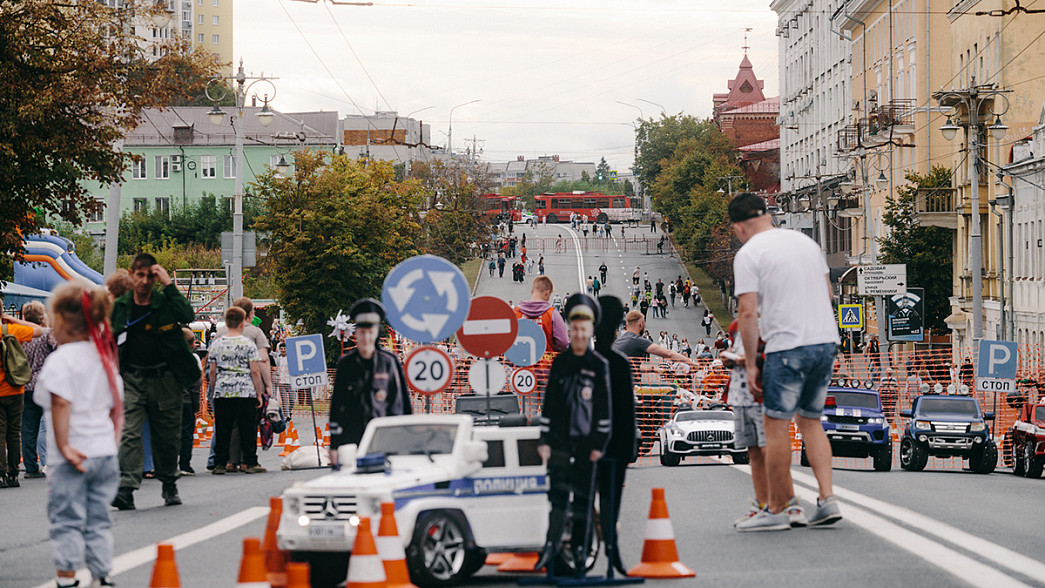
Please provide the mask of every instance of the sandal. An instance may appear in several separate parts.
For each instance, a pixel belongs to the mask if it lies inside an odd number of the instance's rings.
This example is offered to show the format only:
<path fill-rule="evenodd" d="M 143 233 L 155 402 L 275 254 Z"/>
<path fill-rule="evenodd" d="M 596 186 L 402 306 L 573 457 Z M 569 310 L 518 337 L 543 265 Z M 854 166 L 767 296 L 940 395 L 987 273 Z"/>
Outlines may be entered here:
<path fill-rule="evenodd" d="M 150 479 L 155 479 L 155 472 L 154 470 L 150 470 L 143 473 L 143 478 Z"/>

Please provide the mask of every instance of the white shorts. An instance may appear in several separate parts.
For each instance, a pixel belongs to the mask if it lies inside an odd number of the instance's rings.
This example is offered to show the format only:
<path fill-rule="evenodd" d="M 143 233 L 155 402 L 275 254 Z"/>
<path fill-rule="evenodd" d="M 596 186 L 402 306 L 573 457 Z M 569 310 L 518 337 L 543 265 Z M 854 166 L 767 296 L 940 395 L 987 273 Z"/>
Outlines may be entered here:
<path fill-rule="evenodd" d="M 746 449 L 752 446 L 764 448 L 766 444 L 763 417 L 763 408 L 761 404 L 748 406 L 737 406 L 732 408 L 734 413 L 735 429 L 734 443 L 736 449 Z"/>

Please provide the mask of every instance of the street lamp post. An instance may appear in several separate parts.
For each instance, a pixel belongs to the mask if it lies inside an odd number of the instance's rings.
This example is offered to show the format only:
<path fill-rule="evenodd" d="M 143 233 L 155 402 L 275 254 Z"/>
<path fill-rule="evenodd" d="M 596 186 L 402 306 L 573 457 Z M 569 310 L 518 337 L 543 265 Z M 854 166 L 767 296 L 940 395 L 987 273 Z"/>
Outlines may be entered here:
<path fill-rule="evenodd" d="M 961 127 L 965 129 L 969 151 L 968 160 L 968 172 L 970 180 L 970 194 L 969 267 L 973 302 L 972 341 L 974 350 L 983 336 L 982 263 L 980 212 L 979 175 L 980 126 L 986 121 L 980 122 L 980 110 L 987 101 L 991 102 L 987 110 L 988 117 L 995 116 L 995 123 L 986 128 L 997 141 L 1004 138 L 1007 129 L 999 117 L 1007 112 L 1009 105 L 1006 95 L 1010 90 L 998 90 L 993 86 L 977 86 L 974 76 L 968 89 L 935 92 L 932 97 L 942 106 L 954 108 L 952 115 L 958 115 L 957 124 L 949 115 L 946 124 L 939 129 L 946 140 L 951 141 Z M 999 112 L 994 109 L 994 101 L 998 97 L 1005 101 L 1005 109 Z M 963 110 L 968 115 L 965 124 L 961 124 L 960 116 Z"/>
<path fill-rule="evenodd" d="M 244 136 L 243 112 L 246 96 L 254 85 L 260 82 L 266 82 L 273 90 L 271 99 L 267 93 L 263 97 L 263 108 L 256 116 L 260 126 L 268 126 L 275 116 L 268 106 L 270 101 L 275 97 L 276 89 L 272 81 L 276 79 L 262 75 L 258 76 L 246 76 L 241 58 L 236 76 L 219 79 L 223 81 L 235 81 L 236 115 L 230 120 L 235 132 L 235 172 L 233 222 L 233 241 L 232 274 L 229 281 L 230 295 L 232 300 L 243 296 L 243 196 Z M 210 95 L 210 86 L 207 87 L 207 95 L 215 104 L 208 116 L 212 124 L 221 124 L 225 115 L 215 102 L 219 100 Z"/>
<path fill-rule="evenodd" d="M 666 109 L 661 105 L 652 101 L 640 98 L 636 98 L 637 101 L 645 102 L 646 103 L 657 107 L 662 111 L 662 116 L 666 116 Z"/>
<path fill-rule="evenodd" d="M 405 176 L 409 177 L 411 169 L 412 157 L 412 151 L 413 147 L 408 147 L 407 152 L 407 159 L 405 163 Z M 433 108 L 434 108 L 434 104 L 426 107 L 418 109 L 407 114 L 405 118 L 409 121 L 413 115 L 419 112 Z M 423 142 L 423 130 L 419 122 L 419 134 L 417 142 L 419 144 Z"/>
<path fill-rule="evenodd" d="M 456 105 L 451 108 L 449 112 L 448 137 L 448 149 L 451 159 L 453 158 L 452 137 L 452 121 L 453 111 L 457 108 L 471 104 L 475 103 L 480 102 L 480 99 L 476 99 L 468 102 Z"/>

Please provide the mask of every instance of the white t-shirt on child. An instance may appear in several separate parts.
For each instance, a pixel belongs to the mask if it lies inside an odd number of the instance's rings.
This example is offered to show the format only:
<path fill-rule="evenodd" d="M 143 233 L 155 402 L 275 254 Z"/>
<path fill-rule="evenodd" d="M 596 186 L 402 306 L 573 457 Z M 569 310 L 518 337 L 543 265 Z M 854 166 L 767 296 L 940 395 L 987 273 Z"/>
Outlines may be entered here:
<path fill-rule="evenodd" d="M 65 461 L 55 442 L 51 402 L 51 393 L 71 402 L 68 436 L 68 441 L 71 446 L 88 457 L 100 457 L 117 455 L 117 449 L 114 426 L 110 418 L 113 400 L 108 381 L 101 359 L 93 342 L 81 341 L 61 345 L 47 358 L 41 370 L 32 399 L 45 410 L 47 422 L 48 450 L 48 460 L 56 463 Z M 116 380 L 121 398 L 123 397 L 123 381 L 117 373 Z"/>

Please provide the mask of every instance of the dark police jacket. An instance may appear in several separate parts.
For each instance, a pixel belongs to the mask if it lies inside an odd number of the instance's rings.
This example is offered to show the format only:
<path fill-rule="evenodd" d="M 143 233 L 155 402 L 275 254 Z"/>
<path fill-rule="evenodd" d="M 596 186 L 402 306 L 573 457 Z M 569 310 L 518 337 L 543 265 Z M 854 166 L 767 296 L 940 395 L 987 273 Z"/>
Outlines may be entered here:
<path fill-rule="evenodd" d="M 633 462 L 638 458 L 636 443 L 637 428 L 636 423 L 635 401 L 630 362 L 624 355 L 609 348 L 601 348 L 597 344 L 597 352 L 602 354 L 607 361 L 609 366 L 612 414 L 611 434 L 605 451 L 606 457 L 614 458 L 624 464 Z"/>
<path fill-rule="evenodd" d="M 372 358 L 368 360 L 359 355 L 358 350 L 351 350 L 340 358 L 336 367 L 330 411 L 331 448 L 335 449 L 344 444 L 359 443 L 367 424 L 374 418 L 385 416 L 406 415 L 412 412 L 406 381 L 402 365 L 398 357 L 379 347 Z"/>
<path fill-rule="evenodd" d="M 547 444 L 553 448 L 566 449 L 575 444 L 582 447 L 604 451 L 611 432 L 611 400 L 609 384 L 609 366 L 605 358 L 590 349 L 582 356 L 575 356 L 570 348 L 555 357 L 551 366 L 540 419 L 541 435 L 541 444 Z"/>

